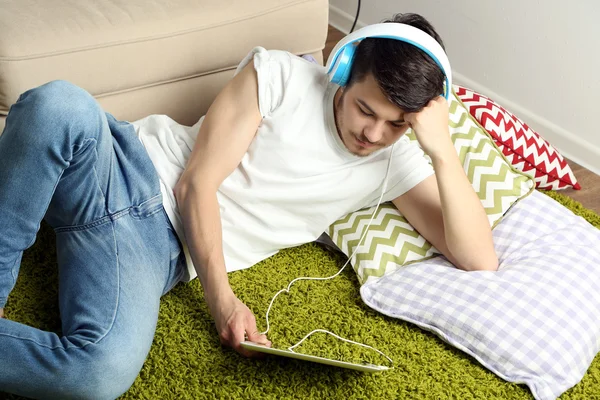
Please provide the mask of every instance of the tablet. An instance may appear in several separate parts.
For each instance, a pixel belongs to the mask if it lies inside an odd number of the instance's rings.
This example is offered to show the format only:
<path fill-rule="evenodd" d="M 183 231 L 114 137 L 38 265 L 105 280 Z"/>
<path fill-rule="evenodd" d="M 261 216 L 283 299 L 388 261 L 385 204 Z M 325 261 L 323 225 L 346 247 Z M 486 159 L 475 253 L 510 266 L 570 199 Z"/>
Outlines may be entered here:
<path fill-rule="evenodd" d="M 244 341 L 240 343 L 242 347 L 249 350 L 301 360 L 325 364 L 333 366 L 356 370 L 364 372 L 379 372 L 391 369 L 390 367 L 378 365 L 352 363 L 331 359 L 294 352 L 289 350 L 276 349 L 252 342 L 248 341 Z"/>

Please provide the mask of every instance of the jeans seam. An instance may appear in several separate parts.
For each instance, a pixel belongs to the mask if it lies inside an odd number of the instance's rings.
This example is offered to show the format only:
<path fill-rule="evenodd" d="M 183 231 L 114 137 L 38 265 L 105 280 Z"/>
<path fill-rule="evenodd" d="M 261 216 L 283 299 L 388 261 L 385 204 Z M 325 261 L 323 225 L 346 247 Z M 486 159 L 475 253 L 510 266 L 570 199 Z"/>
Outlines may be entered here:
<path fill-rule="evenodd" d="M 18 269 L 14 267 L 19 263 L 20 260 L 18 256 L 16 256 L 13 264 L 10 270 L 10 275 L 12 279 L 11 285 L 11 289 L 9 289 L 9 295 L 12 290 L 16 284 L 18 277 L 18 273 L 14 272 Z M 0 302 L 5 302 L 8 300 L 8 296 L 6 297 L 0 297 Z"/>
<path fill-rule="evenodd" d="M 85 138 L 81 144 L 74 144 L 71 148 L 72 151 L 71 156 L 68 160 L 64 158 L 64 160 L 68 165 L 62 170 L 57 179 L 54 185 L 52 193 L 55 193 L 56 190 L 64 172 L 70 165 L 73 159 L 74 148 L 76 145 L 81 147 L 77 150 L 80 151 L 85 142 L 92 141 L 97 142 L 96 138 Z M 71 226 L 54 228 L 55 233 L 66 231 L 70 231 L 86 229 L 90 227 L 97 226 L 103 223 L 102 219 L 107 217 L 106 216 L 98 219 L 89 223 L 90 224 Z M 47 210 L 54 196 L 51 196 L 46 206 Z M 96 178 L 98 186 L 99 184 L 99 180 L 96 173 L 96 169 L 94 165 L 94 171 Z M 36 238 L 35 236 L 28 246 L 29 248 L 35 242 Z M 94 151 L 95 151 L 97 155 L 97 148 L 95 147 Z M 100 188 L 101 193 L 104 194 Z M 106 212 L 106 206 L 105 209 Z"/>
<path fill-rule="evenodd" d="M 119 254 L 116 236 L 115 231 L 114 222 L 111 225 L 113 236 L 113 240 L 115 251 L 116 263 L 117 285 L 117 297 L 116 302 L 113 313 L 112 318 L 105 332 L 100 337 L 93 341 L 89 340 L 82 346 L 73 346 L 79 348 L 83 348 L 89 345 L 96 345 L 100 343 L 111 331 L 114 325 L 120 302 L 120 269 Z"/>
<path fill-rule="evenodd" d="M 111 321 L 103 334 L 95 340 L 83 340 L 86 342 L 80 346 L 70 344 L 66 346 L 48 346 L 30 338 L 24 338 L 13 335 L 0 333 L 0 336 L 10 337 L 21 340 L 26 340 L 36 344 L 36 345 L 53 350 L 60 349 L 68 350 L 73 348 L 82 349 L 90 345 L 97 345 L 109 334 L 114 326 L 120 303 L 120 266 L 118 250 L 114 224 L 112 225 L 113 241 L 115 248 L 117 275 L 117 297 Z"/>
<path fill-rule="evenodd" d="M 134 213 L 130 213 L 133 219 L 139 220 L 147 218 L 164 209 L 164 207 L 162 203 L 155 205 L 156 209 L 150 209 L 153 211 L 140 214 Z M 162 198 L 162 193 L 158 193 L 150 198 L 135 206 L 131 206 L 130 209 L 134 210 L 142 207 L 146 204 L 156 200 L 158 198 Z"/>
<path fill-rule="evenodd" d="M 92 141 L 97 143 L 97 139 L 95 138 L 85 138 L 79 143 L 77 143 L 73 144 L 71 150 L 72 150 L 71 157 L 68 161 L 70 162 L 73 158 L 74 155 L 76 155 L 87 147 L 85 143 Z M 77 145 L 77 151 L 74 151 L 74 149 Z M 96 146 L 94 146 L 94 147 L 96 151 Z"/>
<path fill-rule="evenodd" d="M 112 318 L 110 323 L 104 334 L 95 341 L 90 341 L 89 344 L 97 344 L 101 342 L 110 332 L 114 326 L 114 322 L 115 322 L 119 307 L 120 301 L 120 266 L 118 246 L 115 231 L 114 224 L 112 224 L 113 240 L 115 251 L 116 260 L 117 276 L 117 297 L 115 306 Z"/>
<path fill-rule="evenodd" d="M 85 230 L 89 228 L 95 227 L 110 221 L 114 221 L 131 212 L 129 211 L 135 206 L 131 206 L 117 212 L 99 218 L 86 224 L 80 225 L 63 226 L 54 228 L 55 233 Z M 161 211 L 164 208 L 161 203 L 157 208 L 148 214 L 144 214 L 143 216 L 139 216 L 131 215 L 134 219 L 143 219 L 155 214 L 156 213 Z M 143 202 L 139 204 L 142 205 L 159 197 L 163 195 L 160 193 Z"/>
<path fill-rule="evenodd" d="M 145 219 L 161 211 L 162 207 L 158 207 L 157 209 L 152 211 L 152 212 L 145 214 L 141 216 L 132 215 L 132 218 L 139 220 Z"/>
<path fill-rule="evenodd" d="M 177 284 L 181 282 L 181 279 L 186 271 L 185 268 L 181 268 L 181 270 L 177 277 L 173 279 L 173 282 L 170 287 L 163 287 L 162 293 L 161 297 L 172 290 Z M 179 263 L 177 263 L 174 268 L 177 268 L 179 265 Z M 171 268 L 169 271 L 169 275 L 172 273 Z"/>
<path fill-rule="evenodd" d="M 12 287 L 14 287 L 16 283 L 18 276 L 18 274 L 15 274 L 15 270 L 16 270 L 15 266 L 16 266 L 19 260 L 19 259 L 18 255 L 15 259 L 15 261 L 11 269 L 11 275 L 13 280 L 12 285 Z"/>
<path fill-rule="evenodd" d="M 96 183 L 99 190 L 102 195 L 102 202 L 104 205 L 105 210 L 108 214 L 108 207 L 106 197 L 106 195 L 102 189 L 99 179 L 96 166 L 96 162 L 93 169 L 95 178 L 96 178 Z M 99 158 L 97 148 L 97 146 L 95 146 L 94 151 L 96 155 L 96 159 L 98 159 Z M 111 163 L 112 161 L 112 154 L 111 156 Z"/>
<path fill-rule="evenodd" d="M 101 217 L 93 221 L 86 224 L 81 225 L 65 226 L 54 228 L 55 233 L 65 232 L 78 231 L 84 230 L 98 226 L 108 222 L 114 221 L 128 213 L 130 208 L 125 209 L 120 211 L 113 214 Z"/>
<path fill-rule="evenodd" d="M 0 333 L 0 336 L 9 337 L 15 339 L 27 341 L 34 343 L 39 346 L 42 347 L 52 350 L 66 350 L 75 348 L 77 349 L 81 349 L 89 345 L 90 344 L 94 344 L 94 342 L 89 342 L 91 341 L 86 342 L 84 345 L 80 346 L 75 345 L 61 346 L 49 346 L 45 344 L 40 343 L 37 341 L 30 338 L 26 338 L 14 335 L 8 334 Z"/>
<path fill-rule="evenodd" d="M 106 214 L 110 214 L 108 208 L 107 200 L 106 199 L 106 195 L 103 190 L 101 186 L 97 171 L 97 163 L 94 163 L 93 172 L 96 180 L 96 184 L 98 189 L 101 194 L 103 207 Z M 73 149 L 76 145 L 78 148 L 77 152 L 73 151 L 72 155 L 79 152 L 88 146 L 85 145 L 89 142 L 94 142 L 95 144 L 93 150 L 96 156 L 96 160 L 100 159 L 99 158 L 97 145 L 98 141 L 96 138 L 86 138 L 79 144 L 73 145 Z M 112 153 L 111 151 L 110 159 L 110 163 L 112 163 Z"/>

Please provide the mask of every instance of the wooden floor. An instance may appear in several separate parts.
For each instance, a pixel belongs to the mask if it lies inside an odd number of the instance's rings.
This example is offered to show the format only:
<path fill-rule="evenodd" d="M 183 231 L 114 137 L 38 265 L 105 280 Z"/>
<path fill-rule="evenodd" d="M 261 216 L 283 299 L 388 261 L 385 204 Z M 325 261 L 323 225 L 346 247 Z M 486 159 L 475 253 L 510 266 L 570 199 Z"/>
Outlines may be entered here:
<path fill-rule="evenodd" d="M 569 160 L 569 164 L 582 188 L 581 190 L 566 189 L 560 192 L 565 194 L 579 202 L 585 207 L 594 211 L 600 215 L 600 176 L 592 172 Z M 345 36 L 342 32 L 331 26 L 329 26 L 327 41 L 323 54 L 326 61 L 331 51 L 337 42 Z"/>

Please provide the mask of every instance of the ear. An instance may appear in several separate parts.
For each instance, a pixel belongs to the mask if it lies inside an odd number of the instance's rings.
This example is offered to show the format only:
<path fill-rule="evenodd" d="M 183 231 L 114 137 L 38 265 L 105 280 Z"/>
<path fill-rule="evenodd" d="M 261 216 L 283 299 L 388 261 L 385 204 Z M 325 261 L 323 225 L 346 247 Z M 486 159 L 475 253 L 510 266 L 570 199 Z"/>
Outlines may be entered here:
<path fill-rule="evenodd" d="M 340 86 L 340 89 L 339 87 L 341 94 L 343 94 L 349 92 L 353 85 L 343 85 L 345 86 Z"/>
<path fill-rule="evenodd" d="M 339 87 L 334 96 L 334 101 L 337 106 L 342 100 L 344 96 L 346 87 Z"/>

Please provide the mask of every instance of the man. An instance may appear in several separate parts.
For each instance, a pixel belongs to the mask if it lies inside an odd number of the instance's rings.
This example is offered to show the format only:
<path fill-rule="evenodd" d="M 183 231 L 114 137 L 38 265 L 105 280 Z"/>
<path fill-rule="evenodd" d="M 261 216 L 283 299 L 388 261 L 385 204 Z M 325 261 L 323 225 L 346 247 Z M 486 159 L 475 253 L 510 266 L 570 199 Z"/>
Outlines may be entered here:
<path fill-rule="evenodd" d="M 42 217 L 56 230 L 59 271 L 59 298 L 63 337 L 0 318 L 0 389 L 31 397 L 58 398 L 114 398 L 127 390 L 139 373 L 151 344 L 156 323 L 160 297 L 180 281 L 199 277 L 222 343 L 245 355 L 254 355 L 239 347 L 246 334 L 251 341 L 269 344 L 268 339 L 257 332 L 254 314 L 233 294 L 226 272 L 247 268 L 286 247 L 313 241 L 334 221 L 351 211 L 377 203 L 389 158 L 394 162 L 384 200 L 391 200 L 415 228 L 458 267 L 466 270 L 497 269 L 497 262 L 487 217 L 463 170 L 449 137 L 447 103 L 441 96 L 444 77 L 434 62 L 422 51 L 406 43 L 385 39 L 365 39 L 359 45 L 349 84 L 342 88 L 329 82 L 323 68 L 286 52 L 256 48 L 248 55 L 202 119 L 192 127 L 184 127 L 163 116 L 151 116 L 129 125 L 103 113 L 90 95 L 66 82 L 53 82 L 24 93 L 10 111 L 0 145 L 0 308 L 4 305 L 17 276 L 22 252 L 33 243 Z M 441 41 L 429 23 L 418 15 L 400 15 L 390 22 L 411 24 Z M 421 146 L 431 159 L 433 168 L 426 162 L 421 150 L 402 136 L 412 126 Z"/>

